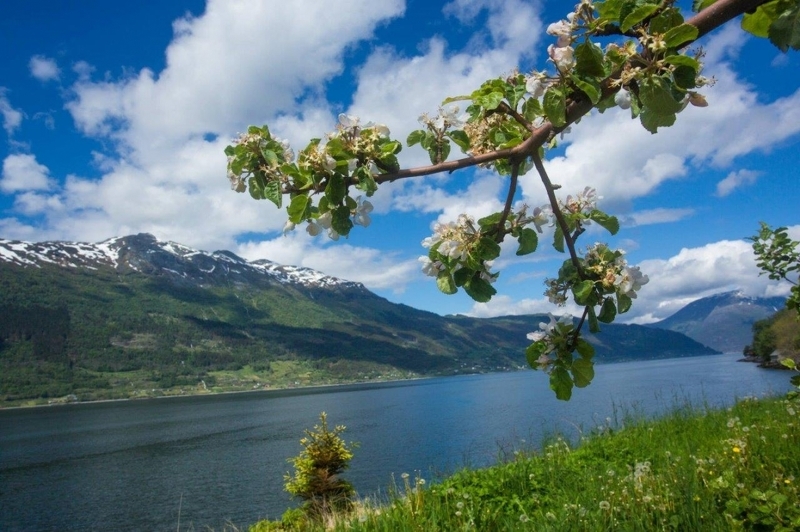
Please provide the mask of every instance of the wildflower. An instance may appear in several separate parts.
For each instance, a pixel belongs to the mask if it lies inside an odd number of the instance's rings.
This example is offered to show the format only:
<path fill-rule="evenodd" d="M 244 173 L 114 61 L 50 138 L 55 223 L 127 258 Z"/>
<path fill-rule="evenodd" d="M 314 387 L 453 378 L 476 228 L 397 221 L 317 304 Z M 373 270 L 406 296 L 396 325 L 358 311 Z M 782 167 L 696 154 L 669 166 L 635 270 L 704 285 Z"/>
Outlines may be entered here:
<path fill-rule="evenodd" d="M 607 501 L 601 501 L 599 504 L 599 508 L 606 511 L 610 509 L 611 507 L 610 503 Z"/>
<path fill-rule="evenodd" d="M 551 512 L 547 512 L 545 515 L 545 516 L 548 520 L 555 521 L 556 519 L 556 518 L 555 514 Z"/>
<path fill-rule="evenodd" d="M 525 514 L 521 514 L 519 520 L 523 523 L 525 523 L 529 521 L 529 517 Z"/>
<path fill-rule="evenodd" d="M 401 474 L 401 478 L 405 480 L 409 478 L 409 474 L 405 472 Z"/>
<path fill-rule="evenodd" d="M 464 503 L 460 501 L 456 504 L 456 507 L 459 509 L 463 509 L 464 505 Z"/>
<path fill-rule="evenodd" d="M 736 453 L 740 453 L 741 451 L 741 450 L 738 446 L 734 446 L 732 449 L 733 452 Z"/>

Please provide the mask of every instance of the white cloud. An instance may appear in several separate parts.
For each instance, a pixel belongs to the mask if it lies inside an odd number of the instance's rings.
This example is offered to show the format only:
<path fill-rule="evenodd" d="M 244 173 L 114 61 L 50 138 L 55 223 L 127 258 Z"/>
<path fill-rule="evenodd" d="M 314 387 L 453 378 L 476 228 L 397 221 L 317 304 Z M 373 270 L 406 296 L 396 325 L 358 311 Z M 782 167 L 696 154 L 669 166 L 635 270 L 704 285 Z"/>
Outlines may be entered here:
<path fill-rule="evenodd" d="M 49 171 L 47 167 L 38 163 L 34 155 L 26 154 L 13 154 L 6 157 L 3 162 L 2 178 L 0 180 L 0 191 L 7 193 L 13 193 L 32 190 L 40 190 L 48 188 L 52 185 L 49 175 Z"/>
<path fill-rule="evenodd" d="M 717 78 L 715 86 L 703 88 L 710 105 L 705 108 L 688 107 L 680 114 L 674 126 L 660 129 L 657 135 L 652 135 L 641 126 L 638 120 L 631 120 L 629 112 L 616 109 L 586 117 L 566 138 L 567 145 L 564 155 L 553 157 L 545 163 L 552 181 L 564 186 L 564 194 L 582 189 L 587 184 L 595 187 L 604 198 L 603 207 L 625 210 L 632 199 L 652 194 L 664 181 L 684 178 L 694 169 L 706 166 L 717 168 L 730 165 L 736 158 L 758 151 L 767 151 L 800 133 L 800 88 L 789 96 L 767 103 L 762 102 L 754 89 L 739 78 L 727 63 L 718 62 L 734 54 L 746 38 L 740 30 L 731 26 L 712 36 L 706 47 L 706 75 Z M 524 195 L 529 198 L 542 195 L 540 182 L 534 172 L 520 179 Z"/>
<path fill-rule="evenodd" d="M 203 16 L 178 19 L 173 25 L 175 36 L 166 53 L 167 67 L 159 74 L 147 69 L 119 82 L 78 82 L 74 88 L 76 98 L 68 106 L 80 127 L 90 134 L 114 134 L 142 153 L 164 143 L 210 132 L 229 135 L 250 123 L 263 123 L 282 111 L 295 107 L 297 98 L 310 91 L 321 89 L 321 83 L 341 72 L 343 52 L 355 42 L 370 38 L 376 25 L 403 12 L 401 0 L 338 0 L 322 3 L 311 0 L 271 3 L 254 0 L 234 2 L 210 0 Z"/>
<path fill-rule="evenodd" d="M 667 259 L 654 259 L 642 261 L 638 266 L 651 280 L 639 292 L 630 312 L 618 317 L 618 322 L 649 323 L 667 318 L 688 304 L 700 298 L 727 291 L 741 291 L 744 295 L 754 297 L 787 296 L 790 287 L 788 283 L 772 281 L 759 273 L 750 243 L 742 240 L 724 240 L 693 248 L 684 248 L 676 255 Z M 563 309 L 554 306 L 545 298 L 516 300 L 506 295 L 498 295 L 486 304 L 474 304 L 469 314 L 478 317 L 487 317 L 551 312 L 557 314 L 568 312 L 577 316 L 582 310 L 571 302 Z M 792 238 L 800 237 L 800 225 L 789 227 L 789 233 Z"/>
<path fill-rule="evenodd" d="M 4 87 L 0 87 L 0 114 L 2 114 L 3 120 L 3 127 L 8 135 L 10 137 L 21 124 L 23 117 L 23 112 L 13 108 L 9 100 L 6 95 L 7 89 Z"/>
<path fill-rule="evenodd" d="M 658 208 L 649 210 L 637 211 L 625 216 L 620 217 L 621 224 L 629 227 L 633 227 L 674 222 L 682 220 L 693 215 L 695 211 L 690 208 Z"/>
<path fill-rule="evenodd" d="M 735 189 L 755 183 L 762 173 L 761 172 L 744 169 L 730 172 L 724 179 L 717 183 L 716 191 L 716 195 L 720 197 L 726 196 L 733 192 Z"/>
<path fill-rule="evenodd" d="M 42 82 L 53 81 L 58 81 L 60 78 L 60 70 L 57 63 L 54 59 L 39 55 L 31 57 L 29 64 L 29 69 L 32 76 Z"/>
<path fill-rule="evenodd" d="M 402 292 L 410 282 L 421 280 L 417 259 L 403 259 L 396 254 L 370 248 L 358 247 L 341 243 L 335 245 L 319 247 L 300 227 L 295 232 L 272 240 L 245 243 L 238 246 L 237 254 L 251 260 L 266 258 L 274 262 L 311 268 L 339 278 L 362 283 L 370 290 L 390 289 L 397 293 Z M 325 235 L 319 235 L 317 239 L 325 239 Z"/>

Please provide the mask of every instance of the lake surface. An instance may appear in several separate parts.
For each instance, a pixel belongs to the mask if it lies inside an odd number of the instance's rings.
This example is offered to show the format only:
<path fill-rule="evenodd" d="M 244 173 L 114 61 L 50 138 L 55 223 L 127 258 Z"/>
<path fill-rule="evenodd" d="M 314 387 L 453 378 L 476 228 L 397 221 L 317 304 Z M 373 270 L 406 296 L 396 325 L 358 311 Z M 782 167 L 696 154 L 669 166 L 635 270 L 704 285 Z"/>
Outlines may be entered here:
<path fill-rule="evenodd" d="M 467 465 L 478 466 L 494 463 L 502 453 L 537 444 L 558 429 L 572 438 L 633 412 L 650 416 L 689 401 L 698 406 L 725 406 L 742 397 L 782 393 L 790 389 L 788 372 L 764 370 L 752 364 L 736 362 L 740 355 L 712 356 L 596 366 L 596 380 L 586 389 L 576 390 L 570 402 L 557 401 L 547 385 L 546 374 L 530 371 L 315 389 L 71 405 L 0 411 L 0 531 L 178 530 L 222 529 L 226 522 L 242 528 L 264 517 L 275 518 L 294 503 L 282 489 L 282 475 L 290 470 L 286 459 L 300 452 L 299 438 L 326 410 L 330 424 L 346 424 L 345 438 L 360 443 L 347 476 L 362 495 L 385 489 L 396 475 L 418 471 L 429 481 Z"/>

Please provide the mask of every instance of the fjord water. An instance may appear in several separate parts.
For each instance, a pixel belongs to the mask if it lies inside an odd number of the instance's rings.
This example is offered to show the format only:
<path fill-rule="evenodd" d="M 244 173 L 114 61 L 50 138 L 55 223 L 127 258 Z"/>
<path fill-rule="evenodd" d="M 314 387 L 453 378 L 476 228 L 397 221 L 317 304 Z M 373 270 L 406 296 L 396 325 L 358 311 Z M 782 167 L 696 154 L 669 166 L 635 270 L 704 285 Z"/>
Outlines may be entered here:
<path fill-rule="evenodd" d="M 538 444 L 544 436 L 558 430 L 572 437 L 632 412 L 648 416 L 689 402 L 700 407 L 724 407 L 740 397 L 782 393 L 790 389 L 788 372 L 763 370 L 754 365 L 737 362 L 737 354 L 601 365 L 594 382 L 586 389 L 576 391 L 571 402 L 558 402 L 548 388 L 546 374 L 530 371 L 312 389 L 88 404 L 0 411 L 0 531 L 176 530 L 222 529 L 229 522 L 243 529 L 260 518 L 276 518 L 293 503 L 282 490 L 282 475 L 290 469 L 286 459 L 297 454 L 303 430 L 316 424 L 320 411 L 327 411 L 330 423 L 347 425 L 346 439 L 360 443 L 347 476 L 362 495 L 382 490 L 405 471 L 430 479 L 465 466 L 488 465 L 510 450 Z"/>

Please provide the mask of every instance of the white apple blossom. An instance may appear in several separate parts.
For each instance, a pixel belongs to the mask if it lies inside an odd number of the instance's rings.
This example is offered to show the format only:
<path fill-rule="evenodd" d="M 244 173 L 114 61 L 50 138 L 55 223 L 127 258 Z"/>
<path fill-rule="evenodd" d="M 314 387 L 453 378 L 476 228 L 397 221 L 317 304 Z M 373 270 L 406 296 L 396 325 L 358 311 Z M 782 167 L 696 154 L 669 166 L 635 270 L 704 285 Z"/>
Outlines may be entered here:
<path fill-rule="evenodd" d="M 356 200 L 358 205 L 355 212 L 354 218 L 354 222 L 356 225 L 360 225 L 364 227 L 368 227 L 370 225 L 371 221 L 369 214 L 373 211 L 373 206 L 370 201 L 364 200 L 362 202 L 362 197 L 358 196 Z"/>
<path fill-rule="evenodd" d="M 425 256 L 420 256 L 418 260 L 422 263 L 422 270 L 424 274 L 433 277 L 437 277 L 439 273 L 445 269 L 445 267 L 441 261 L 431 261 L 429 257 Z"/>
<path fill-rule="evenodd" d="M 572 36 L 572 25 L 567 21 L 562 20 L 551 24 L 550 24 L 546 30 L 547 34 L 557 37 L 556 47 L 567 47 L 571 44 Z"/>
<path fill-rule="evenodd" d="M 532 98 L 537 99 L 543 96 L 546 88 L 545 82 L 543 74 L 534 72 L 531 76 L 527 78 L 526 83 L 526 91 L 530 94 Z"/>
<path fill-rule="evenodd" d="M 560 72 L 569 72 L 573 67 L 575 63 L 574 56 L 574 51 L 571 46 L 557 47 L 551 44 L 548 48 L 548 55 Z"/>
<path fill-rule="evenodd" d="M 284 226 L 282 232 L 285 237 L 289 232 L 290 232 L 294 230 L 296 226 L 297 225 L 290 220 L 287 220 L 287 221 Z"/>
<path fill-rule="evenodd" d="M 631 106 L 631 96 L 629 92 L 625 88 L 621 88 L 615 96 L 614 100 L 617 105 L 622 109 L 629 109 Z"/>
<path fill-rule="evenodd" d="M 359 126 L 360 118 L 354 115 L 348 115 L 344 113 L 340 113 L 338 117 L 339 122 L 342 127 L 347 128 L 354 128 Z"/>

